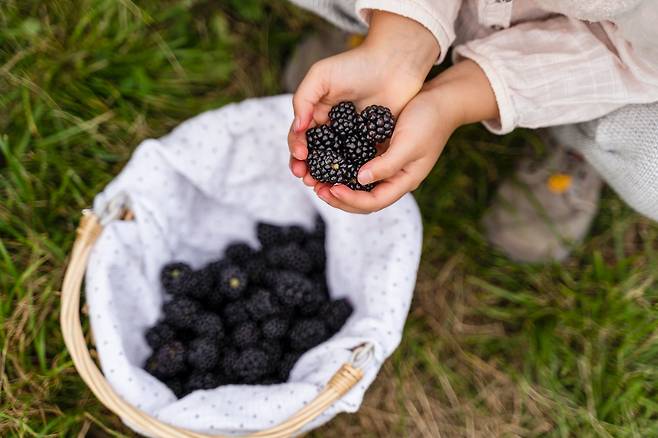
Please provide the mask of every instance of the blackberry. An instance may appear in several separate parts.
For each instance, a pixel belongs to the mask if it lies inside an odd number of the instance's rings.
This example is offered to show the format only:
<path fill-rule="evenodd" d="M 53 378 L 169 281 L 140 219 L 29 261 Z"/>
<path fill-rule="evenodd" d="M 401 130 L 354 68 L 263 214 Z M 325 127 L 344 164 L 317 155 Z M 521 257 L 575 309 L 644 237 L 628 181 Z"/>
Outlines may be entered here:
<path fill-rule="evenodd" d="M 324 241 L 326 234 L 326 225 L 324 221 L 320 215 L 316 215 L 315 220 L 314 228 L 313 232 L 313 236 L 317 239 Z"/>
<path fill-rule="evenodd" d="M 190 266 L 184 263 L 175 262 L 167 265 L 161 270 L 161 281 L 166 292 L 175 295 L 188 295 L 197 298 L 202 298 L 209 292 L 212 286 L 212 278 L 205 270 L 193 271 Z"/>
<path fill-rule="evenodd" d="M 266 341 L 259 343 L 258 347 L 265 352 L 268 356 L 270 367 L 270 371 L 276 369 L 276 367 L 283 354 L 283 348 L 278 342 Z"/>
<path fill-rule="evenodd" d="M 300 319 L 291 327 L 289 334 L 289 341 L 292 349 L 300 351 L 305 351 L 318 345 L 327 339 L 329 334 L 323 320 L 316 318 Z"/>
<path fill-rule="evenodd" d="M 156 350 L 166 343 L 170 342 L 175 340 L 175 331 L 170 325 L 163 321 L 159 321 L 156 325 L 148 329 L 145 334 L 145 339 L 148 345 L 154 350 Z"/>
<path fill-rule="evenodd" d="M 298 225 L 293 225 L 288 227 L 286 233 L 286 237 L 289 242 L 302 243 L 308 238 L 308 234 L 304 228 Z"/>
<path fill-rule="evenodd" d="M 212 289 L 206 297 L 206 302 L 215 310 L 220 310 L 226 302 L 224 295 L 216 288 Z"/>
<path fill-rule="evenodd" d="M 313 268 L 313 262 L 304 251 L 299 244 L 293 242 L 286 245 L 272 248 L 266 253 L 267 262 L 271 267 L 303 273 L 309 273 Z"/>
<path fill-rule="evenodd" d="M 234 348 L 226 348 L 223 352 L 223 357 L 222 355 L 220 367 L 223 373 L 227 378 L 232 379 L 237 376 L 236 371 L 236 366 L 239 355 L 239 351 Z"/>
<path fill-rule="evenodd" d="M 311 176 L 319 182 L 330 183 L 332 184 L 344 182 L 348 164 L 344 157 L 337 152 L 332 150 L 314 150 L 309 153 L 307 160 Z"/>
<path fill-rule="evenodd" d="M 341 329 L 347 320 L 351 315 L 353 311 L 353 308 L 350 302 L 347 298 L 341 298 L 336 300 L 325 303 L 322 307 L 319 313 L 331 331 L 336 332 Z"/>
<path fill-rule="evenodd" d="M 301 315 L 308 316 L 315 315 L 323 304 L 326 302 L 326 296 L 323 289 L 313 284 L 313 286 L 308 292 L 304 294 L 302 298 L 302 302 L 298 306 L 298 310 Z"/>
<path fill-rule="evenodd" d="M 265 376 L 265 377 L 259 380 L 258 384 L 261 385 L 271 385 L 278 384 L 282 383 L 282 380 L 277 376 Z"/>
<path fill-rule="evenodd" d="M 263 248 L 265 248 L 277 245 L 285 242 L 286 238 L 286 231 L 285 227 L 259 222 L 257 225 L 257 236 Z"/>
<path fill-rule="evenodd" d="M 259 289 L 253 293 L 251 297 L 245 302 L 245 307 L 253 320 L 258 321 L 270 316 L 278 312 L 280 308 L 273 295 L 271 292 L 265 289 Z"/>
<path fill-rule="evenodd" d="M 312 290 L 313 286 L 312 282 L 302 275 L 294 272 L 286 271 L 279 271 L 274 277 L 274 294 L 284 306 L 292 306 L 301 305 L 304 301 L 304 296 Z"/>
<path fill-rule="evenodd" d="M 370 191 L 375 187 L 375 183 L 371 184 L 363 185 L 358 182 L 358 172 L 362 165 L 357 165 L 351 162 L 347 167 L 345 172 L 346 176 L 344 183 L 348 187 L 353 190 Z"/>
<path fill-rule="evenodd" d="M 375 187 L 375 184 L 369 184 L 363 185 L 355 178 L 353 178 L 348 181 L 344 184 L 352 190 L 364 191 L 369 192 Z"/>
<path fill-rule="evenodd" d="M 166 385 L 174 394 L 177 398 L 181 398 L 187 394 L 185 390 L 183 381 L 179 378 L 172 378 L 164 381 Z"/>
<path fill-rule="evenodd" d="M 183 344 L 178 341 L 173 341 L 165 344 L 151 355 L 147 360 L 144 369 L 159 379 L 172 377 L 183 372 L 186 368 L 186 350 Z"/>
<path fill-rule="evenodd" d="M 335 149 L 337 141 L 337 138 L 332 128 L 327 125 L 321 125 L 311 128 L 306 131 L 307 146 L 309 151 Z"/>
<path fill-rule="evenodd" d="M 328 114 L 328 116 L 331 122 L 334 123 L 342 119 L 351 117 L 357 113 L 355 105 L 351 102 L 347 101 L 342 101 L 331 108 Z"/>
<path fill-rule="evenodd" d="M 304 251 L 307 255 L 309 260 L 312 262 L 314 269 L 319 270 L 324 270 L 326 265 L 326 251 L 325 246 L 324 239 L 313 239 L 307 241 L 303 247 Z"/>
<path fill-rule="evenodd" d="M 221 259 L 216 261 L 209 263 L 204 269 L 210 272 L 211 276 L 216 279 L 221 274 L 222 270 L 231 264 L 230 260 L 225 259 Z"/>
<path fill-rule="evenodd" d="M 225 250 L 225 256 L 232 261 L 241 266 L 243 266 L 246 262 L 254 257 L 256 251 L 252 248 L 246 243 L 236 242 L 229 245 Z"/>
<path fill-rule="evenodd" d="M 325 301 L 329 300 L 329 290 L 326 278 L 324 271 L 319 271 L 312 275 L 310 278 L 314 285 L 314 288 L 323 296 Z"/>
<path fill-rule="evenodd" d="M 184 297 L 177 297 L 164 304 L 163 309 L 165 317 L 165 321 L 180 329 L 192 329 L 195 325 L 196 321 L 201 310 L 201 306 L 197 301 Z"/>
<path fill-rule="evenodd" d="M 281 338 L 285 336 L 289 326 L 289 320 L 281 316 L 275 316 L 264 321 L 261 325 L 261 330 L 264 337 L 268 339 L 277 339 Z"/>
<path fill-rule="evenodd" d="M 222 367 L 220 366 L 219 366 L 213 370 L 214 375 L 218 382 L 218 386 L 226 385 L 231 384 L 233 379 L 227 376 L 223 371 Z"/>
<path fill-rule="evenodd" d="M 221 319 L 217 314 L 209 312 L 201 312 L 191 330 L 198 335 L 210 337 L 216 340 L 221 339 L 224 335 L 223 325 Z"/>
<path fill-rule="evenodd" d="M 189 288 L 186 294 L 196 299 L 202 300 L 207 297 L 211 292 L 213 288 L 214 276 L 210 270 L 203 268 L 193 273 L 194 277 L 194 282 L 193 286 Z"/>
<path fill-rule="evenodd" d="M 263 281 L 264 285 L 271 289 L 273 289 L 279 281 L 279 277 L 281 276 L 283 271 L 281 271 L 274 269 L 270 269 L 269 266 L 263 276 Z"/>
<path fill-rule="evenodd" d="M 185 384 L 185 390 L 188 394 L 197 390 L 204 390 L 213 389 L 219 386 L 220 382 L 216 375 L 210 372 L 196 372 L 190 375 Z"/>
<path fill-rule="evenodd" d="M 217 280 L 217 287 L 220 293 L 229 300 L 234 300 L 240 297 L 245 290 L 248 284 L 248 280 L 244 271 L 239 267 L 235 265 L 229 265 L 222 269 Z"/>
<path fill-rule="evenodd" d="M 284 355 L 279 363 L 278 371 L 277 376 L 284 382 L 288 380 L 290 373 L 302 354 L 298 352 L 289 352 Z"/>
<path fill-rule="evenodd" d="M 257 257 L 250 260 L 245 264 L 244 269 L 246 271 L 250 284 L 264 284 L 264 279 L 265 273 L 268 269 L 267 264 L 264 257 Z"/>
<path fill-rule="evenodd" d="M 260 331 L 258 326 L 255 322 L 247 321 L 235 327 L 231 335 L 231 338 L 233 342 L 233 345 L 241 349 L 252 346 L 258 343 L 260 336 Z"/>
<path fill-rule="evenodd" d="M 353 103 L 351 102 L 344 101 L 332 107 L 328 114 L 331 121 L 331 126 L 335 133 L 340 136 L 344 136 L 353 132 L 357 127 L 359 123 L 360 116 L 359 116 Z"/>
<path fill-rule="evenodd" d="M 231 326 L 235 326 L 244 322 L 248 320 L 249 316 L 245 307 L 245 303 L 243 300 L 239 300 L 226 304 L 222 312 L 222 320 L 226 325 Z"/>
<path fill-rule="evenodd" d="M 161 367 L 157 360 L 155 356 L 155 352 L 149 356 L 146 360 L 144 364 L 143 369 L 153 376 L 159 379 L 162 379 L 164 374 L 168 374 L 175 375 L 176 373 L 167 372 L 166 365 L 164 366 L 165 370 L 164 373 L 162 372 Z"/>
<path fill-rule="evenodd" d="M 187 356 L 187 361 L 194 369 L 206 371 L 213 369 L 218 365 L 219 357 L 219 351 L 215 339 L 206 337 L 196 339 L 190 343 Z"/>
<path fill-rule="evenodd" d="M 391 137 L 395 126 L 395 120 L 389 108 L 377 105 L 372 105 L 365 108 L 361 113 L 362 123 L 359 127 L 360 132 L 364 139 L 380 143 Z"/>
<path fill-rule="evenodd" d="M 355 135 L 348 135 L 341 143 L 341 151 L 344 157 L 352 164 L 358 167 L 374 158 L 377 152 L 374 142 L 363 139 Z"/>
<path fill-rule="evenodd" d="M 181 262 L 174 262 L 166 265 L 161 269 L 160 279 L 165 291 L 173 295 L 182 295 L 187 294 L 189 290 L 195 287 L 196 281 L 194 272 L 190 266 Z"/>
<path fill-rule="evenodd" d="M 249 348 L 240 353 L 235 364 L 235 371 L 238 377 L 242 378 L 245 383 L 254 383 L 257 379 L 267 375 L 270 367 L 267 353 L 260 349 L 256 348 Z"/>

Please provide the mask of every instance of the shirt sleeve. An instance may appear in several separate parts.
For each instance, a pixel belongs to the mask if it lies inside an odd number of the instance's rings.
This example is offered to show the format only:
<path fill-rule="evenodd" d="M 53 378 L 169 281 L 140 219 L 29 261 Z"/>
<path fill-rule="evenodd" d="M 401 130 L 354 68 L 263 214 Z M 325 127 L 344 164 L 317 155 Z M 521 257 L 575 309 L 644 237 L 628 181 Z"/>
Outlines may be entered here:
<path fill-rule="evenodd" d="M 366 25 L 357 14 L 355 7 L 356 0 L 289 0 L 293 3 L 312 12 L 317 14 L 338 27 L 348 32 L 359 33 L 365 33 L 368 29 Z"/>
<path fill-rule="evenodd" d="M 495 33 L 482 39 L 472 41 L 456 48 L 454 54 L 455 62 L 467 58 L 477 63 L 487 75 L 497 100 L 499 111 L 499 119 L 484 122 L 485 126 L 494 133 L 505 134 L 517 127 L 535 128 L 587 121 L 600 117 L 628 104 L 658 102 L 658 70 L 654 64 L 647 62 L 619 32 L 616 26 L 609 22 L 587 23 L 562 16 L 540 22 L 525 23 Z"/>
<path fill-rule="evenodd" d="M 368 25 L 373 10 L 382 10 L 413 19 L 428 29 L 436 38 L 440 48 L 440 54 L 437 63 L 442 62 L 455 39 L 454 25 L 463 0 L 356 0 L 355 8 L 358 16 L 364 24 Z"/>

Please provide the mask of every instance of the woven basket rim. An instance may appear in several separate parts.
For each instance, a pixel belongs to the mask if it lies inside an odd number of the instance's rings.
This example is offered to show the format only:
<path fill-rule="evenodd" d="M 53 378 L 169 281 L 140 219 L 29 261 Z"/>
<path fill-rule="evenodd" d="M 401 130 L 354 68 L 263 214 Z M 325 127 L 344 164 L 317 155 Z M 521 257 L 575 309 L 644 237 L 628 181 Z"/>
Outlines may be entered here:
<path fill-rule="evenodd" d="M 111 208 L 111 218 L 104 214 L 100 217 L 90 210 L 84 210 L 62 284 L 60 324 L 65 343 L 79 375 L 101 403 L 127 423 L 142 433 L 165 438 L 229 438 L 224 435 L 212 435 L 194 432 L 165 423 L 140 410 L 124 400 L 115 392 L 91 356 L 85 337 L 80 318 L 80 300 L 82 283 L 90 253 L 105 224 L 117 219 L 130 220 L 134 217 L 130 210 L 122 208 Z M 348 392 L 362 379 L 364 362 L 356 351 L 351 362 L 343 364 L 314 399 L 284 422 L 276 426 L 243 436 L 269 438 L 281 438 L 291 436 L 317 417 L 335 402 Z"/>

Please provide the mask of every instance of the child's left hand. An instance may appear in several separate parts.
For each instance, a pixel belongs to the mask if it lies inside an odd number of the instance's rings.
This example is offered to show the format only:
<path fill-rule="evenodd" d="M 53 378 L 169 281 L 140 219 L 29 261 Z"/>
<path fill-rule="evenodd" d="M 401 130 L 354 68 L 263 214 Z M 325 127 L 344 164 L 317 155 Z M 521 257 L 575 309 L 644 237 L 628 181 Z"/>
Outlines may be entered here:
<path fill-rule="evenodd" d="M 288 138 L 288 144 L 291 154 L 290 167 L 293 174 L 311 186 L 317 183 L 309 173 L 305 162 L 308 153 L 305 134 L 309 127 L 327 122 L 330 108 L 342 101 L 352 101 L 360 111 L 370 104 L 386 105 L 396 116 L 420 90 L 432 65 L 439 55 L 440 49 L 435 38 L 425 27 L 411 19 L 383 11 L 374 11 L 365 41 L 358 47 L 320 61 L 313 65 L 293 96 L 293 106 L 295 117 Z"/>
<path fill-rule="evenodd" d="M 368 213 L 380 210 L 390 205 L 407 193 L 416 189 L 429 173 L 435 164 L 451 134 L 461 125 L 498 117 L 498 109 L 495 97 L 484 72 L 473 61 L 463 61 L 450 68 L 433 80 L 427 83 L 416 97 L 410 101 L 399 116 L 394 133 L 388 148 L 384 153 L 364 165 L 360 170 L 358 178 L 361 185 L 378 181 L 377 185 L 371 192 L 353 191 L 344 185 L 316 184 L 315 191 L 319 197 L 332 206 L 349 212 L 360 213 Z"/>

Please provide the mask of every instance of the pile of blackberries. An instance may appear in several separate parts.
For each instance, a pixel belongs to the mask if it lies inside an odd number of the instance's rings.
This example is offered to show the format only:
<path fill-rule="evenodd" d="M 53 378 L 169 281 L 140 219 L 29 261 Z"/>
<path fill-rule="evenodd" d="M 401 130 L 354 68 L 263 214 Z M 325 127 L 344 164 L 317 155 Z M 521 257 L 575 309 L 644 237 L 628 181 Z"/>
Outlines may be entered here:
<path fill-rule="evenodd" d="M 375 105 L 368 106 L 359 114 L 352 102 L 342 102 L 330 109 L 329 115 L 330 124 L 318 126 L 307 130 L 306 134 L 308 150 L 307 162 L 311 176 L 317 181 L 331 184 L 342 183 L 354 190 L 371 191 L 374 184 L 362 185 L 357 181 L 358 172 L 362 165 L 374 158 L 377 152 L 376 145 L 391 137 L 395 126 L 395 120 L 390 110 L 386 107 Z"/>
<path fill-rule="evenodd" d="M 257 224 L 257 233 L 262 249 L 257 250 L 242 242 L 231 243 L 225 250 L 223 258 L 195 271 L 182 262 L 170 263 L 161 270 L 161 280 L 166 296 L 162 319 L 145 333 L 146 342 L 154 351 L 143 366 L 147 371 L 165 383 L 179 398 L 197 389 L 209 389 L 228 384 L 273 384 L 287 381 L 291 369 L 303 353 L 328 339 L 340 329 L 352 313 L 352 306 L 347 299 L 330 300 L 325 274 L 325 230 L 323 221 L 318 218 L 314 230 L 310 232 L 297 225 L 283 227 L 264 223 Z"/>

